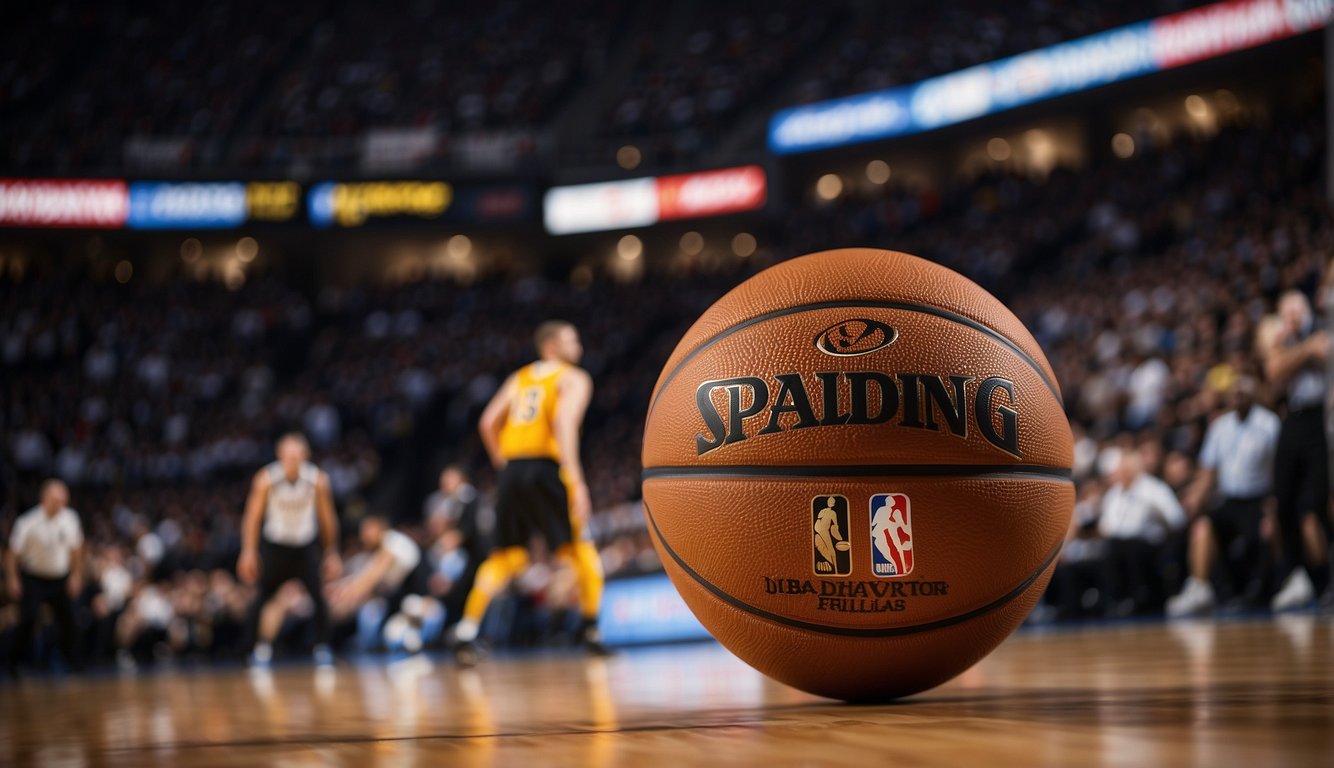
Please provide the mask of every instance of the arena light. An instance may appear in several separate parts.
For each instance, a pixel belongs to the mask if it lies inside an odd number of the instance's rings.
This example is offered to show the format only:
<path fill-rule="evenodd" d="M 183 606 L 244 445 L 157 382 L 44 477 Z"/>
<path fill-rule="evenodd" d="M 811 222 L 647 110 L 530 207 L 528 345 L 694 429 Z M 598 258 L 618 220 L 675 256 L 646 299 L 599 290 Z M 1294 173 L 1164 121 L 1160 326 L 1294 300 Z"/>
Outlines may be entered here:
<path fill-rule="evenodd" d="M 643 250 L 643 243 L 636 235 L 628 234 L 618 240 L 617 252 L 620 259 L 627 261 L 633 261 L 641 257 Z"/>
<path fill-rule="evenodd" d="M 1135 143 L 1132 137 L 1124 132 L 1115 134 L 1112 138 L 1111 145 L 1113 152 L 1118 158 L 1125 159 L 1131 157 L 1135 151 Z"/>
<path fill-rule="evenodd" d="M 1334 0 L 1231 0 L 1129 25 L 907 85 L 781 110 L 770 121 L 768 143 L 772 152 L 783 154 L 811 151 L 932 130 L 1024 105 L 1228 54 L 1318 29 L 1334 18 Z"/>
<path fill-rule="evenodd" d="M 469 237 L 462 234 L 451 236 L 446 245 L 447 252 L 451 257 L 458 258 L 462 258 L 467 256 L 471 253 L 473 245 Z"/>
<path fill-rule="evenodd" d="M 691 230 L 683 234 L 680 240 L 680 250 L 684 253 L 691 256 L 699 255 L 703 250 L 705 242 L 703 237 L 699 232 Z"/>
<path fill-rule="evenodd" d="M 866 175 L 868 180 L 872 183 L 878 185 L 882 185 L 888 182 L 891 176 L 891 169 L 888 163 L 882 160 L 877 159 L 869 162 L 866 167 Z"/>
<path fill-rule="evenodd" d="M 740 258 L 747 258 L 753 255 L 757 249 L 757 241 L 754 236 L 746 232 L 742 232 L 737 234 L 732 240 L 732 249 L 734 254 Z"/>
<path fill-rule="evenodd" d="M 259 250 L 259 243 L 252 237 L 247 236 L 239 239 L 236 245 L 235 250 L 237 258 L 241 263 L 246 264 L 251 262 L 257 257 Z"/>
<path fill-rule="evenodd" d="M 843 181 L 837 174 L 829 173 L 821 176 L 817 181 L 815 189 L 817 196 L 821 199 L 827 201 L 831 201 L 837 198 L 843 192 Z"/>
<path fill-rule="evenodd" d="M 641 164 L 642 158 L 641 151 L 635 145 L 626 145 L 619 148 L 616 154 L 617 163 L 622 168 L 626 170 L 632 170 L 636 168 Z"/>

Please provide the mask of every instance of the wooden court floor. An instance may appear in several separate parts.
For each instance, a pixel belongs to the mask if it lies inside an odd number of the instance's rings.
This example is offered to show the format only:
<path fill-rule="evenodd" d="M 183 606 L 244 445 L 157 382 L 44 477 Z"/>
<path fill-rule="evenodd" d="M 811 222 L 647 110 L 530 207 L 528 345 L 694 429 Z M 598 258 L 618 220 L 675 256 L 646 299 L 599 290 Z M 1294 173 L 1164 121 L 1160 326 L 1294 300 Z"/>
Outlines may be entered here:
<path fill-rule="evenodd" d="M 566 655 L 490 660 L 477 670 L 462 673 L 441 657 L 388 665 L 382 662 L 345 663 L 328 675 L 299 664 L 259 675 L 235 668 L 57 680 L 32 678 L 0 687 L 0 764 L 83 766 L 219 765 L 484 766 L 728 765 L 989 766 L 1015 765 L 1334 766 L 1334 621 L 1328 617 L 1295 616 L 1272 620 L 1121 625 L 1020 633 L 971 671 L 937 690 L 889 705 L 851 706 L 817 699 L 768 681 L 712 643 L 632 651 L 604 661 Z"/>

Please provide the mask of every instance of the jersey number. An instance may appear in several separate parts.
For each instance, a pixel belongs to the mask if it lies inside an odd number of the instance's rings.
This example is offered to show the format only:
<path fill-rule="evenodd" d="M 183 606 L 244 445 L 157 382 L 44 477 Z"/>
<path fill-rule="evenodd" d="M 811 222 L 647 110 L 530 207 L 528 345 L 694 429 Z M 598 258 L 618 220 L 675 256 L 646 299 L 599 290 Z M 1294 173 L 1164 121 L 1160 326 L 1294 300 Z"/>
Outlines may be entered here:
<path fill-rule="evenodd" d="M 511 411 L 511 421 L 517 424 L 524 424 L 533 422 L 538 414 L 542 398 L 542 387 L 527 387 L 520 392 Z"/>

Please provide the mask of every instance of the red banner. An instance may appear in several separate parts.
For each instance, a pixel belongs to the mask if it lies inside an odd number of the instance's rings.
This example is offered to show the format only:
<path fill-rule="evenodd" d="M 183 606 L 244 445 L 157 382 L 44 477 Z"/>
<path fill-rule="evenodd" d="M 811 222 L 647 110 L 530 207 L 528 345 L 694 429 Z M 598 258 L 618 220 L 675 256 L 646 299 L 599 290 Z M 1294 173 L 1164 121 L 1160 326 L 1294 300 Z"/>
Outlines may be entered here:
<path fill-rule="evenodd" d="M 58 179 L 0 179 L 0 226 L 91 228 L 119 228 L 126 224 L 129 208 L 129 195 L 126 182 L 122 180 Z"/>
<path fill-rule="evenodd" d="M 763 168 L 753 165 L 727 169 L 660 177 L 657 181 L 659 204 L 659 220 L 688 219 L 758 209 L 764 205 L 766 198 L 766 180 Z"/>

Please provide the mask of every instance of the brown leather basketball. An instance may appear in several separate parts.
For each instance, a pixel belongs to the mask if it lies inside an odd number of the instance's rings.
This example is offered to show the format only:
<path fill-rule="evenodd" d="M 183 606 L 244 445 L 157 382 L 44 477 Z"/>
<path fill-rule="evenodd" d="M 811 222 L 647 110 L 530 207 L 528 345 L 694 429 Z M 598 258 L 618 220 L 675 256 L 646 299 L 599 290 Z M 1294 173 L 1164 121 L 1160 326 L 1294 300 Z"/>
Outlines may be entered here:
<path fill-rule="evenodd" d="M 885 700 L 930 688 L 963 672 L 1006 638 L 1032 609 L 1050 578 L 1073 510 L 1072 439 L 1053 372 L 1035 340 L 1012 313 L 976 284 L 948 269 L 904 253 L 848 248 L 813 254 L 769 268 L 726 294 L 695 323 L 677 347 L 657 382 L 646 423 L 643 452 L 645 513 L 656 548 L 673 583 L 704 626 L 734 654 L 779 681 L 816 694 L 848 700 Z"/>

